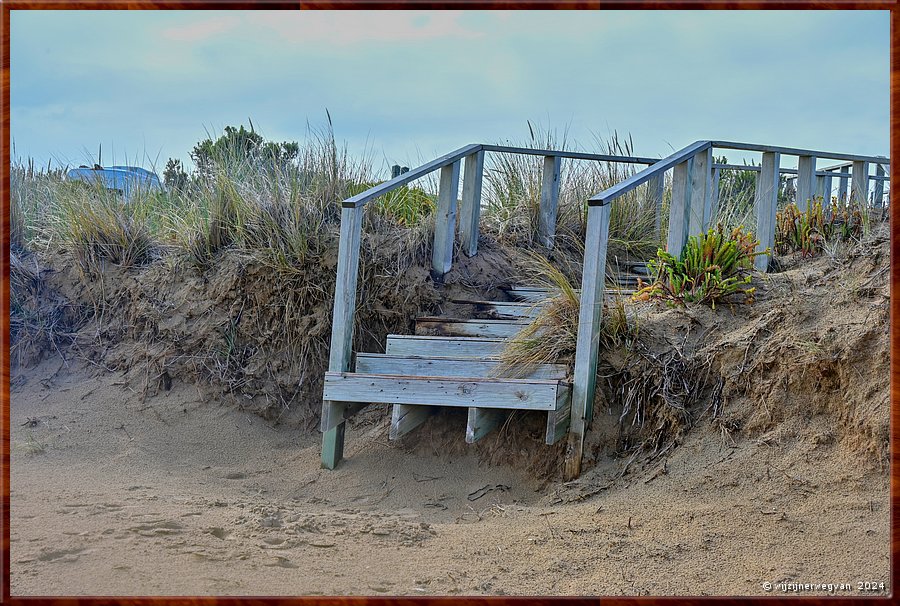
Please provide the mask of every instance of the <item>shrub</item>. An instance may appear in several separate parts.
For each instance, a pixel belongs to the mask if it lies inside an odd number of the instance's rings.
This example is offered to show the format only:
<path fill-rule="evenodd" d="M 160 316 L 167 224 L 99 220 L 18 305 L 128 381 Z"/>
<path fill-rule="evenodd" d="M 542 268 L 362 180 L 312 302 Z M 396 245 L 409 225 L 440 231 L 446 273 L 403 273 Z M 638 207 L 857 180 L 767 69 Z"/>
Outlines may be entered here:
<path fill-rule="evenodd" d="M 377 212 L 395 221 L 402 226 L 408 227 L 419 224 L 422 220 L 432 214 L 436 206 L 436 200 L 434 196 L 417 187 L 401 186 L 381 196 L 372 202 Z M 350 196 L 361 193 L 381 183 L 382 182 L 365 182 L 350 187 L 348 192 Z"/>
<path fill-rule="evenodd" d="M 809 204 L 806 210 L 801 212 L 795 203 L 789 204 L 776 215 L 775 251 L 781 254 L 799 251 L 803 257 L 811 257 L 821 252 L 826 241 L 839 240 L 843 241 L 858 237 L 862 234 L 864 223 L 863 213 L 857 204 L 839 205 L 833 202 L 826 209 L 821 198 Z"/>
<path fill-rule="evenodd" d="M 745 233 L 740 226 L 728 232 L 720 225 L 706 233 L 689 237 L 680 258 L 660 249 L 657 253 L 657 259 L 648 262 L 648 267 L 656 276 L 655 281 L 648 286 L 640 288 L 634 296 L 634 300 L 664 299 L 672 306 L 695 302 L 709 304 L 714 308 L 716 303 L 735 295 L 743 295 L 745 302 L 752 303 L 755 288 L 750 287 L 753 259 L 760 254 L 768 254 L 768 250 L 761 252 L 754 252 L 758 243 L 750 233 Z"/>

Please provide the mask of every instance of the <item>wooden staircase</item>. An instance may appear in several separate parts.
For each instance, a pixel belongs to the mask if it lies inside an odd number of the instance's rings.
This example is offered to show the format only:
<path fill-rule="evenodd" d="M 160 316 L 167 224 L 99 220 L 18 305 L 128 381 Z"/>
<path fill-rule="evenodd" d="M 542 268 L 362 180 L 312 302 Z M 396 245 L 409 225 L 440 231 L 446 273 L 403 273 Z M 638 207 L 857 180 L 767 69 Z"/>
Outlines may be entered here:
<path fill-rule="evenodd" d="M 392 404 L 392 415 L 389 439 L 398 439 L 423 423 L 440 407 L 463 407 L 468 409 L 465 437 L 467 443 L 474 443 L 504 422 L 514 409 L 547 413 L 545 442 L 550 446 L 566 435 L 570 419 L 572 387 L 570 366 L 562 364 L 541 364 L 514 378 L 503 376 L 499 356 L 506 343 L 539 314 L 543 306 L 557 292 L 536 286 L 517 286 L 504 289 L 513 301 L 491 301 L 453 298 L 452 303 L 470 309 L 467 318 L 421 316 L 416 320 L 415 335 L 388 335 L 384 353 L 356 352 L 351 372 L 329 372 L 325 374 L 324 400 L 352 404 L 339 420 L 344 420 L 368 404 Z M 646 266 L 634 264 L 613 276 L 617 291 L 625 296 L 633 293 L 639 277 L 646 278 Z M 331 415 L 323 415 L 322 430 L 326 431 L 338 420 Z"/>
<path fill-rule="evenodd" d="M 547 418 L 545 442 L 552 445 L 565 435 L 569 424 L 572 388 L 567 365 L 542 364 L 515 378 L 501 376 L 499 354 L 508 340 L 527 325 L 552 293 L 546 289 L 528 288 L 512 288 L 507 292 L 519 301 L 508 302 L 469 300 L 454 300 L 457 305 L 470 307 L 470 318 L 421 317 L 416 320 L 415 335 L 388 335 L 384 354 L 356 352 L 353 372 L 330 372 L 325 375 L 324 400 L 336 402 L 353 403 L 362 406 L 371 403 L 392 404 L 392 418 L 389 439 L 397 439 L 419 426 L 440 406 L 468 408 L 465 438 L 467 443 L 474 443 L 506 420 L 512 410 L 525 410 L 545 413 Z M 333 419 L 324 416 L 322 428 L 325 432 Z"/>

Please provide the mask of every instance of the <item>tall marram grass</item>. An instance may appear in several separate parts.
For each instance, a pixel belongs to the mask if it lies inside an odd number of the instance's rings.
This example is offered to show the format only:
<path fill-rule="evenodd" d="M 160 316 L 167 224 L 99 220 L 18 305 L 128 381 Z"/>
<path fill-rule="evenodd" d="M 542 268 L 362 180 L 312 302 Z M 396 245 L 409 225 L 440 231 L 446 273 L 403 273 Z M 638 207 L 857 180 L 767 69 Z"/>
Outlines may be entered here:
<path fill-rule="evenodd" d="M 521 247 L 538 248 L 538 228 L 543 160 L 541 156 L 509 154 L 491 154 L 486 162 L 482 229 L 502 242 Z M 642 169 L 643 165 L 563 159 L 560 174 L 560 190 L 554 258 L 565 265 L 577 266 L 582 258 L 588 199 Z M 613 265 L 617 259 L 643 259 L 652 254 L 659 245 L 655 210 L 646 185 L 619 198 L 612 204 L 608 258 Z M 530 138 L 523 143 L 505 143 L 532 149 L 580 151 L 566 134 L 529 124 Z M 592 152 L 615 155 L 633 155 L 633 141 L 614 134 L 606 140 L 596 136 Z"/>

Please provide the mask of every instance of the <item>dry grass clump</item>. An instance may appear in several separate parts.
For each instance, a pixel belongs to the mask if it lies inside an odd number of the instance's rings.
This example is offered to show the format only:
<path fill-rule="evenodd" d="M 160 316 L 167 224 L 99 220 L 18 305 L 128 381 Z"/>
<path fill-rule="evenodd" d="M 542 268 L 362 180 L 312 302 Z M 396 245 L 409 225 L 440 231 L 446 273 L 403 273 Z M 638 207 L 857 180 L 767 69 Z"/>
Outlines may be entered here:
<path fill-rule="evenodd" d="M 59 352 L 74 340 L 76 330 L 86 321 L 88 314 L 83 307 L 71 304 L 47 285 L 43 275 L 43 270 L 38 266 L 36 256 L 11 249 L 10 256 L 10 357 L 17 365 L 26 365 L 37 362 L 46 350 Z"/>
<path fill-rule="evenodd" d="M 489 154 L 485 165 L 484 204 L 481 229 L 503 243 L 522 248 L 541 248 L 538 236 L 543 163 L 542 156 L 508 154 Z M 582 257 L 588 199 L 644 167 L 618 163 L 563 159 L 560 172 L 560 188 L 554 258 L 572 257 L 570 264 L 580 263 Z M 611 210 L 609 258 L 645 258 L 659 245 L 659 233 L 656 228 L 656 210 L 649 195 L 649 185 L 630 192 L 614 201 Z M 533 127 L 529 121 L 530 138 L 522 144 L 504 143 L 532 149 L 575 150 L 576 146 L 568 138 L 567 134 Z M 633 155 L 633 141 L 620 139 L 615 132 L 607 141 L 597 138 L 596 146 L 601 154 Z"/>
<path fill-rule="evenodd" d="M 564 272 L 547 259 L 536 253 L 531 253 L 526 256 L 533 281 L 559 293 L 544 302 L 537 316 L 508 342 L 500 355 L 501 364 L 497 371 L 504 376 L 522 376 L 540 364 L 553 363 L 571 363 L 574 359 L 577 343 L 580 302 L 580 296 Z M 601 330 L 601 342 L 604 347 L 629 346 L 639 333 L 636 322 L 628 316 L 622 297 L 616 297 L 614 304 L 610 309 L 604 309 Z"/>

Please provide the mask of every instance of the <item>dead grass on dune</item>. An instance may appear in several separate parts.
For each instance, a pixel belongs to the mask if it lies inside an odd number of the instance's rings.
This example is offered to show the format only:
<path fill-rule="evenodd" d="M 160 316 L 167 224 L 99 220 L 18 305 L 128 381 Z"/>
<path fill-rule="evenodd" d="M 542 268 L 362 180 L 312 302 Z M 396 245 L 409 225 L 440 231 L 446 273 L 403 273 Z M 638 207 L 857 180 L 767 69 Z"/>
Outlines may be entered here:
<path fill-rule="evenodd" d="M 536 317 L 510 340 L 501 353 L 497 373 L 503 376 L 524 376 L 541 364 L 555 363 L 572 364 L 576 352 L 580 306 L 580 296 L 564 271 L 547 258 L 537 253 L 527 253 L 524 258 L 526 266 L 525 273 L 530 283 L 539 285 L 559 293 L 540 305 L 540 310 Z M 638 335 L 638 326 L 634 318 L 629 317 L 622 297 L 616 296 L 613 300 L 613 306 L 605 307 L 601 320 L 601 346 L 609 348 L 629 345 Z"/>

